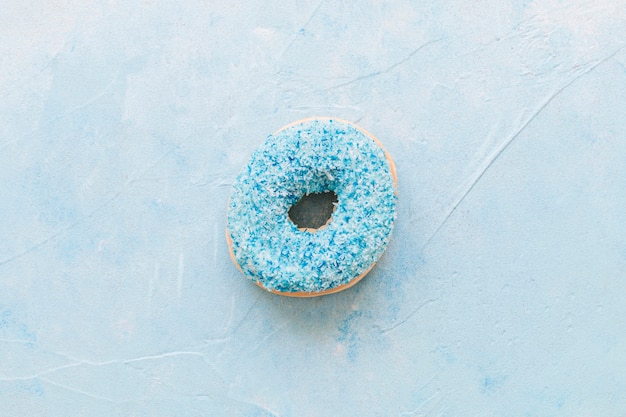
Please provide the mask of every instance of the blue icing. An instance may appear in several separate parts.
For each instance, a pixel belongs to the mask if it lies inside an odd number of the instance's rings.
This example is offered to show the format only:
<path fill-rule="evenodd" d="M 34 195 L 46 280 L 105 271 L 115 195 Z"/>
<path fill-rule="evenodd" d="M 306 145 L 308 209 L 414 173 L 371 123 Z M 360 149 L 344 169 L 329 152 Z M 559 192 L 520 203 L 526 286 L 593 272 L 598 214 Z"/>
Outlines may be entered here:
<path fill-rule="evenodd" d="M 396 195 L 390 166 L 383 150 L 373 139 L 349 123 L 330 119 L 307 119 L 269 136 L 264 144 L 254 152 L 248 164 L 237 178 L 233 186 L 228 213 L 228 228 L 232 241 L 233 254 L 244 275 L 268 289 L 281 292 L 322 292 L 346 284 L 364 272 L 381 257 L 390 238 L 396 211 Z M 299 230 L 288 216 L 288 211 L 304 194 L 334 191 L 337 195 L 338 203 L 327 226 L 313 233 Z"/>

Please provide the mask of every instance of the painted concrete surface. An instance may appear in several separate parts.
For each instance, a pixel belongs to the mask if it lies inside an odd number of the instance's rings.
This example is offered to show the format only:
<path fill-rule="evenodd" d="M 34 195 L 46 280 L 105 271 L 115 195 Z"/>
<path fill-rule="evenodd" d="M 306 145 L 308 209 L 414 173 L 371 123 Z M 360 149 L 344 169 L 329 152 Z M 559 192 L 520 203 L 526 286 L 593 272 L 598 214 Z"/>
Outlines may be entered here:
<path fill-rule="evenodd" d="M 579 1 L 407 1 L 373 2 L 308 1 L 282 2 L 27 1 L 7 0 L 0 10 L 0 413 L 4 416 L 503 416 L 625 416 L 626 407 L 626 2 L 619 0 Z M 378 137 L 397 161 L 399 181 L 398 217 L 390 246 L 377 267 L 354 289 L 317 299 L 288 299 L 264 292 L 244 279 L 230 261 L 223 233 L 230 185 L 255 148 L 272 132 L 295 120 L 320 114 L 354 121 Z"/>

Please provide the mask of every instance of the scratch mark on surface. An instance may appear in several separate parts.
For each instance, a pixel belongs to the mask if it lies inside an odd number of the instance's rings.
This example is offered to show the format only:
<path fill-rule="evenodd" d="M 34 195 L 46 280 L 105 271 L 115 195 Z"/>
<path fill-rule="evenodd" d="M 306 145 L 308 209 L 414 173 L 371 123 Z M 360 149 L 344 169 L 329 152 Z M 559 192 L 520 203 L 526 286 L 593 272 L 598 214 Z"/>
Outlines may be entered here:
<path fill-rule="evenodd" d="M 86 391 L 82 390 L 63 384 L 56 382 L 42 376 L 41 380 L 51 385 L 59 387 L 72 392 L 92 398 L 112 403 L 118 404 L 119 402 L 109 398 L 90 393 Z"/>
<path fill-rule="evenodd" d="M 402 412 L 398 415 L 401 417 L 406 416 L 416 416 L 418 412 L 421 409 L 426 405 L 430 403 L 441 394 L 437 392 L 427 398 L 423 401 L 414 409 L 412 411 Z M 431 409 L 430 411 L 425 414 L 421 413 L 418 415 L 425 416 L 429 414 L 434 410 Z M 436 403 L 433 405 L 435 406 L 438 404 Z"/>
<path fill-rule="evenodd" d="M 445 38 L 439 38 L 434 40 L 429 41 L 421 45 L 414 50 L 407 56 L 401 60 L 384 69 L 377 71 L 364 75 L 358 77 L 340 84 L 326 88 L 326 91 L 344 87 L 366 79 L 378 76 L 384 74 L 388 73 L 409 61 L 419 52 L 424 48 L 430 45 L 439 42 Z"/>
<path fill-rule="evenodd" d="M 165 358 L 181 356 L 193 356 L 202 358 L 207 364 L 211 365 L 206 359 L 202 353 L 194 351 L 171 351 L 173 352 L 160 353 L 162 354 L 148 355 L 129 359 L 121 360 L 114 360 L 106 362 L 101 363 L 93 363 L 94 365 L 98 365 L 116 363 L 124 363 L 124 364 L 137 362 L 149 360 L 161 359 Z"/>
<path fill-rule="evenodd" d="M 243 400 L 235 398 L 234 398 L 230 396 L 228 398 L 238 403 L 251 406 L 269 416 L 276 417 L 280 417 L 280 415 L 276 412 L 270 409 L 255 402 L 254 402 L 247 400 Z"/>
<path fill-rule="evenodd" d="M 259 404 L 255 402 L 248 400 L 243 400 L 236 398 L 231 395 L 225 395 L 225 397 L 230 403 L 234 404 L 238 404 L 254 408 L 255 410 L 254 414 L 249 414 L 252 415 L 261 417 L 281 417 L 278 413 L 272 410 L 265 406 Z M 199 400 L 208 401 L 214 401 L 214 395 L 195 395 L 194 398 Z"/>
<path fill-rule="evenodd" d="M 288 320 L 278 326 L 272 331 L 269 333 L 261 340 L 256 344 L 250 352 L 251 353 L 255 352 L 258 348 L 262 345 L 270 338 L 275 334 L 280 331 L 292 322 Z"/>
<path fill-rule="evenodd" d="M 321 0 L 309 16 L 307 20 L 303 23 L 298 31 L 292 36 L 290 40 L 279 55 L 277 62 L 280 62 L 286 53 L 295 42 L 301 33 L 310 23 L 315 16 L 316 16 L 325 0 Z"/>
<path fill-rule="evenodd" d="M 203 358 L 203 360 L 209 364 L 203 354 L 199 352 L 195 351 L 172 351 L 163 353 L 143 356 L 127 359 L 114 359 L 106 361 L 99 361 L 81 360 L 76 363 L 76 366 L 85 364 L 92 366 L 104 366 L 114 364 L 126 364 L 144 361 L 149 360 L 153 360 L 173 357 L 182 356 L 194 356 Z"/>
<path fill-rule="evenodd" d="M 234 294 L 231 298 L 229 313 L 228 318 L 225 322 L 223 328 L 224 333 L 231 325 L 234 317 L 235 305 L 235 298 Z"/>
<path fill-rule="evenodd" d="M 458 207 L 465 199 L 486 172 L 506 149 L 553 100 L 575 82 L 583 76 L 590 73 L 600 65 L 612 58 L 625 48 L 626 46 L 622 46 L 608 56 L 581 70 L 568 81 L 545 97 L 525 121 L 511 134 L 507 137 L 487 156 L 486 161 L 475 173 L 470 176 L 460 196 L 434 231 L 423 245 L 422 250 L 427 247 L 443 226 L 451 217 Z"/>
<path fill-rule="evenodd" d="M 160 264 L 156 261 L 154 267 L 154 272 L 151 276 L 149 280 L 148 297 L 147 307 L 148 309 L 148 315 L 151 316 L 152 314 L 152 304 L 154 288 L 154 283 L 158 280 L 160 271 Z"/>
<path fill-rule="evenodd" d="M 301 30 L 306 28 L 310 23 L 315 16 L 316 16 L 319 11 L 321 7 L 324 2 L 324 0 L 320 0 L 320 1 L 312 12 L 309 16 L 305 23 L 301 26 Z"/>
<path fill-rule="evenodd" d="M 234 327 L 231 332 L 232 333 L 234 334 L 237 329 L 245 322 L 251 312 L 257 304 L 260 298 L 262 293 L 259 293 L 255 298 L 254 300 L 249 306 L 246 310 L 242 317 Z"/>
<path fill-rule="evenodd" d="M 0 381 L 23 381 L 38 378 L 52 373 L 85 365 L 95 367 L 99 367 L 120 364 L 126 364 L 126 365 L 149 360 L 156 360 L 173 357 L 182 356 L 189 356 L 200 357 L 205 363 L 219 374 L 215 369 L 214 365 L 201 353 L 196 351 L 174 351 L 164 353 L 137 357 L 128 359 L 115 359 L 104 361 L 95 361 L 84 359 L 73 358 L 68 355 L 62 355 L 75 362 L 55 367 L 38 372 L 34 374 L 15 377 L 10 377 L 4 376 L 0 377 Z"/>
<path fill-rule="evenodd" d="M 219 238 L 218 225 L 216 221 L 214 224 L 213 250 L 213 261 L 214 265 L 216 265 L 218 260 L 218 240 Z"/>
<path fill-rule="evenodd" d="M 107 93 L 115 83 L 119 76 L 120 72 L 120 68 L 118 68 L 111 80 L 107 84 L 106 86 L 97 93 L 82 103 L 72 108 L 58 116 L 51 121 L 57 120 L 63 118 L 72 113 L 76 111 L 84 108 L 88 106 L 107 94 Z"/>
<path fill-rule="evenodd" d="M 116 360 L 111 363 L 122 363 L 140 371 L 146 371 L 145 369 L 139 366 L 133 366 L 133 364 L 153 360 L 158 360 L 166 358 L 182 356 L 188 356 L 197 357 L 201 359 L 221 381 L 222 384 L 225 384 L 225 379 L 213 363 L 208 360 L 204 354 L 194 351 L 174 351 L 160 354 L 144 356 L 125 360 Z"/>
<path fill-rule="evenodd" d="M 182 288 L 184 269 L 184 254 L 182 251 L 179 255 L 178 263 L 178 267 L 177 288 L 177 296 L 180 301 L 182 293 Z"/>
<path fill-rule="evenodd" d="M 204 338 L 203 341 L 205 345 L 215 345 L 227 342 L 231 340 L 231 336 L 225 336 L 223 337 L 212 337 Z"/>
<path fill-rule="evenodd" d="M 0 381 L 6 382 L 19 381 L 25 381 L 40 378 L 44 375 L 52 373 L 58 371 L 75 367 L 80 364 L 75 362 L 73 363 L 55 367 L 41 371 L 35 374 L 19 376 L 16 377 L 0 376 Z"/>
<path fill-rule="evenodd" d="M 62 113 L 52 117 L 48 120 L 44 121 L 41 126 L 37 126 L 16 139 L 6 142 L 0 145 L 0 150 L 11 145 L 19 142 L 25 139 L 32 134 L 49 126 L 53 123 L 60 120 L 78 110 L 88 106 L 107 94 L 119 76 L 120 71 L 119 67 L 112 78 L 103 89 L 82 103 Z"/>
<path fill-rule="evenodd" d="M 91 218 L 109 206 L 113 202 L 118 199 L 135 180 L 134 177 L 124 183 L 120 190 L 102 203 L 95 209 L 66 226 L 60 229 L 26 249 L 18 253 L 0 261 L 0 267 L 10 262 L 18 259 L 35 251 L 83 222 Z M 139 174 L 139 177 L 143 175 L 159 163 L 164 158 L 174 151 L 172 150 L 166 152 Z"/>
<path fill-rule="evenodd" d="M 424 307 L 435 302 L 439 299 L 437 298 L 433 299 L 430 299 L 426 301 L 420 305 L 416 308 L 403 319 L 398 322 L 390 327 L 385 329 L 381 329 L 381 334 L 384 333 L 391 331 L 404 324 L 409 320 L 416 314 Z"/>

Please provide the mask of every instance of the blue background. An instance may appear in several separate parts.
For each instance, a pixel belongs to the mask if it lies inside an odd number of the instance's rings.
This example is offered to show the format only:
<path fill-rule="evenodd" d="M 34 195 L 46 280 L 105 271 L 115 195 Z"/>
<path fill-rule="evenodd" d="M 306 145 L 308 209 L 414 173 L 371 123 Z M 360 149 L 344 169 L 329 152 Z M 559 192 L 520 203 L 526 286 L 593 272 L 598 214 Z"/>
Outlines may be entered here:
<path fill-rule="evenodd" d="M 503 416 L 625 416 L 626 408 L 626 2 L 616 0 L 578 1 L 432 1 L 351 2 L 331 1 L 264 2 L 8 0 L 0 10 L 0 415 L 5 416 Z M 356 122 L 379 138 L 397 161 L 399 181 L 398 218 L 391 243 L 377 267 L 356 288 L 317 299 L 289 299 L 264 292 L 243 278 L 229 258 L 224 235 L 227 201 L 234 178 L 266 136 L 288 123 L 308 116 L 333 116 Z"/>

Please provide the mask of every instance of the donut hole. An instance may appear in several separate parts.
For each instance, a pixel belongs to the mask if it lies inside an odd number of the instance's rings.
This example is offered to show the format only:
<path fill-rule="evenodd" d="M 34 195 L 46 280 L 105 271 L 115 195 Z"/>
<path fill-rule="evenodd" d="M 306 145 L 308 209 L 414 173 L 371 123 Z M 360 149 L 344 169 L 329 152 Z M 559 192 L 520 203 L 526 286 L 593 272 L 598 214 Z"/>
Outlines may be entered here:
<path fill-rule="evenodd" d="M 325 225 L 330 221 L 335 205 L 338 201 L 337 194 L 333 190 L 320 193 L 313 193 L 304 195 L 300 200 L 289 209 L 288 214 L 289 218 L 298 228 L 313 231 L 319 229 Z"/>

